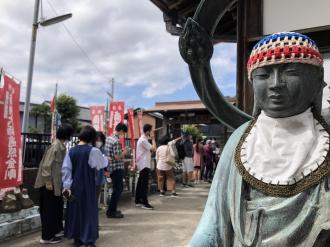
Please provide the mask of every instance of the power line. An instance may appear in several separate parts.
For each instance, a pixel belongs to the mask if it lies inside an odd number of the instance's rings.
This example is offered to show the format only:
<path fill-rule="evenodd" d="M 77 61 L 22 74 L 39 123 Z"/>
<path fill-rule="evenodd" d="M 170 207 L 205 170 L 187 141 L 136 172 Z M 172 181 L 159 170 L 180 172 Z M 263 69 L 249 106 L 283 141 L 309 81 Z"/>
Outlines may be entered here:
<path fill-rule="evenodd" d="M 108 80 L 109 77 L 104 74 L 99 68 L 94 61 L 90 58 L 88 54 L 80 45 L 68 28 L 64 23 L 61 23 L 68 34 L 74 43 L 77 47 L 82 53 L 85 57 L 93 66 L 98 73 L 107 80 Z M 50 0 L 47 0 L 47 2 L 56 16 L 57 14 L 58 16 L 57 12 L 52 4 L 51 4 Z"/>

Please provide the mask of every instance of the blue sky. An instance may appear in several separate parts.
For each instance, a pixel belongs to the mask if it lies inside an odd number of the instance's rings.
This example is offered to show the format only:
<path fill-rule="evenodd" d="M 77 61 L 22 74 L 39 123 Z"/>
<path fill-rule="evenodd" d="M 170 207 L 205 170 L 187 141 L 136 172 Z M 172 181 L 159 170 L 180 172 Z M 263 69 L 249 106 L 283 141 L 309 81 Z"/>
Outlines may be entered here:
<path fill-rule="evenodd" d="M 156 95 L 152 97 L 141 96 L 141 92 L 145 90 L 144 86 L 127 86 L 123 87 L 117 86 L 115 90 L 118 92 L 120 98 L 126 100 L 128 106 L 138 106 L 146 108 L 153 106 L 155 102 L 168 101 L 193 100 L 199 99 L 192 84 L 189 74 L 188 66 L 187 66 L 182 59 L 182 66 L 178 67 L 178 71 L 181 75 L 176 75 L 168 76 L 169 80 L 180 83 L 181 82 L 179 78 L 187 78 L 186 83 L 182 88 L 177 90 L 172 93 L 163 95 Z M 214 76 L 222 93 L 227 96 L 234 96 L 236 88 L 236 44 L 230 43 L 223 43 L 215 46 L 214 49 L 214 54 L 211 63 Z"/>
<path fill-rule="evenodd" d="M 43 0 L 43 16 L 47 18 L 55 16 L 54 10 L 60 14 L 71 12 L 73 17 L 65 22 L 65 27 L 61 24 L 38 29 L 34 74 L 32 89 L 31 102 L 38 103 L 51 99 L 57 82 L 59 92 L 74 96 L 80 105 L 86 106 L 106 103 L 106 92 L 111 88 L 108 82 L 115 77 L 115 99 L 125 101 L 127 106 L 148 108 L 161 101 L 191 100 L 198 99 L 192 84 L 187 66 L 180 56 L 178 48 L 178 37 L 172 36 L 166 32 L 161 11 L 149 0 L 100 0 L 96 2 L 92 0 Z M 20 80 L 22 86 L 21 101 L 25 100 L 25 93 L 34 0 L 0 0 L 1 17 L 0 22 L 0 30 L 2 34 L 0 41 L 0 48 L 2 52 L 0 59 L 0 66 Z M 236 58 L 236 44 L 216 44 L 211 63 L 215 77 L 224 95 L 234 96 L 235 92 Z M 81 46 L 80 50 L 70 36 Z M 89 57 L 82 53 L 81 48 Z"/>

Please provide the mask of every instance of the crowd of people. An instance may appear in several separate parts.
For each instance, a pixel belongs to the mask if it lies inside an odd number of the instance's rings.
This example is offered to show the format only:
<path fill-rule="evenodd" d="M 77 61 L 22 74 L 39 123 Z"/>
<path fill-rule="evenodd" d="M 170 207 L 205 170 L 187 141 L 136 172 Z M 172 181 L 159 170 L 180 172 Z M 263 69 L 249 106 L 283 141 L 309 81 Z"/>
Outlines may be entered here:
<path fill-rule="evenodd" d="M 83 126 L 79 135 L 79 143 L 67 151 L 65 145 L 66 141 L 70 140 L 73 130 L 70 125 L 61 125 L 57 131 L 56 140 L 46 151 L 40 164 L 35 185 L 40 191 L 40 212 L 42 227 L 42 232 L 40 243 L 51 244 L 61 242 L 63 237 L 74 240 L 74 246 L 88 246 L 93 247 L 99 236 L 98 211 L 98 204 L 101 191 L 106 181 L 105 177 L 110 177 L 112 182 L 112 192 L 107 204 L 106 217 L 119 219 L 124 217 L 123 213 L 117 208 L 124 187 L 125 165 L 125 159 L 129 152 L 128 147 L 122 147 L 121 139 L 128 130 L 124 123 L 119 123 L 115 128 L 113 135 L 107 137 L 101 132 L 97 132 L 92 126 Z M 148 201 L 149 182 L 152 166 L 152 156 L 155 155 L 158 187 L 161 196 L 165 196 L 165 192 L 169 192 L 171 197 L 178 197 L 176 190 L 175 168 L 178 162 L 182 164 L 182 184 L 186 187 L 193 187 L 202 180 L 211 182 L 213 172 L 217 159 L 217 145 L 215 140 L 206 140 L 198 139 L 194 144 L 191 135 L 187 134 L 172 140 L 166 135 L 160 138 L 157 147 L 155 137 L 156 130 L 149 124 L 144 124 L 143 133 L 137 142 L 136 155 L 136 166 L 139 175 L 135 192 L 135 204 L 138 208 L 150 210 L 155 209 Z M 64 200 L 66 201 L 65 220 L 63 225 Z"/>
<path fill-rule="evenodd" d="M 199 184 L 201 180 L 211 183 L 212 182 L 213 172 L 214 172 L 220 156 L 220 147 L 214 138 L 212 139 L 204 139 L 200 138 L 193 142 L 192 136 L 188 134 L 184 134 L 181 141 L 176 145 L 178 153 L 179 160 L 183 161 L 182 162 L 182 166 L 183 176 L 182 182 L 183 186 L 192 187 L 196 184 Z"/>

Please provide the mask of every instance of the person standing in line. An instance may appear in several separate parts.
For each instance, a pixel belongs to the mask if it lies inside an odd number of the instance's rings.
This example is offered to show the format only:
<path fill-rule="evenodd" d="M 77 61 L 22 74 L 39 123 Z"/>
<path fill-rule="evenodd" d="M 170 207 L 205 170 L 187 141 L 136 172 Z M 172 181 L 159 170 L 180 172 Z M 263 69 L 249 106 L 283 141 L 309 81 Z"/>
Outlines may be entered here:
<path fill-rule="evenodd" d="M 211 183 L 212 179 L 213 167 L 213 152 L 211 142 L 211 140 L 207 140 L 205 145 L 204 148 L 205 166 L 205 168 L 204 181 L 207 182 Z"/>
<path fill-rule="evenodd" d="M 123 149 L 119 138 L 123 137 L 128 130 L 127 126 L 123 123 L 119 123 L 115 128 L 114 134 L 106 139 L 105 149 L 105 153 L 108 157 L 109 161 L 108 171 L 112 180 L 112 192 L 111 197 L 108 203 L 108 208 L 106 214 L 108 218 L 123 218 L 124 216 L 121 211 L 117 209 L 121 194 L 123 190 L 124 168 L 125 170 L 124 163 L 124 159 L 128 151 L 127 147 Z"/>
<path fill-rule="evenodd" d="M 46 151 L 39 166 L 39 168 L 34 188 L 39 188 L 40 192 L 40 206 L 39 204 L 42 229 L 42 235 L 40 241 L 43 244 L 53 244 L 61 242 L 60 234 L 63 230 L 63 205 L 62 188 L 61 171 L 62 165 L 66 152 L 66 148 L 64 145 L 65 141 L 69 140 L 73 132 L 71 125 L 64 124 L 59 127 L 56 133 L 56 139 Z"/>
<path fill-rule="evenodd" d="M 201 169 L 203 164 L 203 160 L 204 150 L 202 142 L 203 141 L 202 139 L 198 139 L 196 143 L 195 143 L 193 147 L 194 149 L 193 161 L 194 163 L 194 170 L 195 184 L 199 184 L 200 182 Z"/>
<path fill-rule="evenodd" d="M 141 207 L 142 209 L 146 209 L 151 210 L 155 208 L 149 204 L 148 199 L 148 189 L 149 177 L 151 170 L 151 152 L 156 152 L 156 144 L 155 140 L 154 131 L 152 131 L 152 125 L 146 123 L 143 127 L 143 133 L 139 139 L 137 143 L 136 154 L 136 162 L 137 168 L 139 172 L 139 176 L 136 190 L 135 203 L 137 207 Z M 149 143 L 149 137 L 152 141 L 152 144 Z"/>
<path fill-rule="evenodd" d="M 100 170 L 96 172 L 96 178 L 95 176 L 96 182 L 96 189 L 97 201 L 99 204 L 100 198 L 100 196 L 102 187 L 105 183 L 105 176 L 104 169 L 100 169 Z M 96 135 L 96 139 L 95 146 L 97 148 L 105 155 L 105 153 L 104 149 L 106 137 L 105 136 L 102 131 L 97 131 Z"/>
<path fill-rule="evenodd" d="M 186 136 L 184 135 L 181 136 L 181 141 L 176 142 L 176 147 L 179 161 L 182 163 L 183 163 L 183 162 L 185 155 L 183 144 L 185 142 L 186 138 Z"/>
<path fill-rule="evenodd" d="M 64 159 L 62 169 L 63 195 L 68 199 L 67 204 L 65 221 L 64 236 L 69 239 L 74 239 L 74 246 L 83 246 L 95 247 L 95 241 L 99 238 L 98 227 L 98 207 L 97 203 L 95 178 L 96 170 L 104 169 L 107 166 L 108 162 L 107 158 L 103 155 L 99 149 L 92 146 L 95 142 L 96 138 L 96 130 L 91 126 L 84 126 L 79 134 L 79 143 L 74 147 L 69 150 Z"/>
<path fill-rule="evenodd" d="M 164 181 L 166 177 L 166 186 L 167 190 L 171 191 L 171 197 L 177 197 L 178 195 L 175 190 L 175 182 L 174 167 L 166 162 L 167 158 L 167 155 L 169 155 L 169 148 L 176 148 L 175 145 L 177 141 L 181 139 L 181 137 L 171 141 L 167 135 L 166 135 L 161 138 L 159 142 L 160 146 L 156 150 L 157 172 L 158 184 L 158 188 L 160 192 L 160 196 L 165 196 L 164 185 Z"/>
<path fill-rule="evenodd" d="M 186 138 L 186 139 L 183 143 L 184 151 L 185 155 L 182 165 L 183 163 L 183 185 L 185 186 L 194 187 L 192 183 L 193 179 L 193 173 L 194 169 L 193 160 L 193 153 L 194 153 L 192 140 L 192 136 L 188 134 L 185 134 Z"/>

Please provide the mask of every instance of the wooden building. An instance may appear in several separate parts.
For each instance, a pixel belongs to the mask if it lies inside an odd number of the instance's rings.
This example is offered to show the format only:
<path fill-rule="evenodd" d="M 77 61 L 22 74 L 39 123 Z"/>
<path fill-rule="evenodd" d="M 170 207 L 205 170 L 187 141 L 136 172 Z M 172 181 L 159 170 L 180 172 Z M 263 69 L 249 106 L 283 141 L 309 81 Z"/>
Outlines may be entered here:
<path fill-rule="evenodd" d="M 145 124 L 149 124 L 153 126 L 153 129 L 164 127 L 164 128 L 156 132 L 156 139 L 158 140 L 160 136 L 165 135 L 166 133 L 166 129 L 164 124 L 163 117 L 162 115 L 156 112 L 150 112 L 143 110 L 140 108 L 136 108 L 133 113 L 134 113 L 133 123 L 134 125 L 134 138 L 137 139 L 139 138 L 139 120 L 137 114 L 138 111 L 142 111 L 142 126 L 140 126 L 140 132 L 142 135 L 143 129 L 143 125 Z M 127 138 L 131 138 L 131 131 L 129 127 L 128 129 Z M 128 115 L 126 112 L 125 117 L 125 119 L 127 122 L 128 125 Z"/>
<path fill-rule="evenodd" d="M 159 115 L 160 113 L 163 118 L 163 123 L 162 125 L 164 128 L 163 132 L 170 134 L 171 137 L 174 138 L 181 135 L 183 126 L 189 124 L 196 125 L 200 130 L 203 135 L 209 138 L 215 138 L 223 146 L 228 136 L 228 129 L 224 125 L 220 124 L 218 120 L 212 115 L 201 101 L 197 100 L 191 101 L 184 101 L 162 102 L 156 102 L 155 106 L 146 110 L 144 110 L 145 114 L 157 113 Z M 232 97 L 227 97 L 228 101 L 234 104 L 236 99 Z"/>

